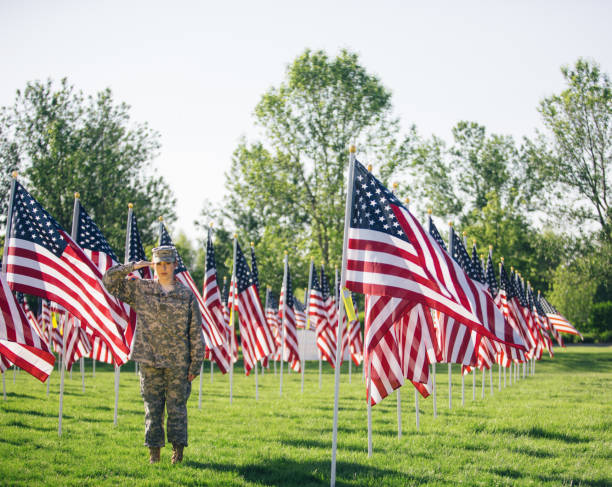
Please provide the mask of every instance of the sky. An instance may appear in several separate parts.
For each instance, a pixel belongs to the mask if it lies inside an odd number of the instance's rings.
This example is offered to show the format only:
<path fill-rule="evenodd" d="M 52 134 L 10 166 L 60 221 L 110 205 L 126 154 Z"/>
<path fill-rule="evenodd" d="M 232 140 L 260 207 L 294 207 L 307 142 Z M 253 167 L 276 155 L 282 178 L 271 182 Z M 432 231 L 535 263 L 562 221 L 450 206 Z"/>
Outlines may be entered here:
<path fill-rule="evenodd" d="M 262 137 L 254 123 L 253 111 L 264 92 L 282 82 L 288 65 L 306 49 L 323 50 L 334 57 L 343 47 L 359 54 L 361 64 L 391 91 L 394 113 L 406 130 L 413 123 L 424 137 L 434 134 L 450 141 L 452 127 L 462 119 L 484 124 L 488 132 L 514 136 L 517 140 L 543 129 L 537 109 L 540 100 L 565 88 L 559 67 L 572 64 L 581 56 L 597 61 L 605 72 L 612 73 L 612 28 L 612 2 L 603 1 L 378 1 L 252 1 L 218 2 L 207 1 L 107 0 L 103 2 L 0 0 L 0 106 L 12 105 L 17 91 L 29 81 L 64 78 L 88 95 L 110 87 L 116 101 L 128 102 L 133 122 L 146 122 L 161 135 L 161 152 L 153 164 L 170 185 L 177 199 L 175 232 L 183 231 L 192 239 L 200 237 L 194 225 L 206 199 L 221 204 L 226 193 L 225 174 L 229 170 L 232 154 L 242 136 L 252 141 Z"/>

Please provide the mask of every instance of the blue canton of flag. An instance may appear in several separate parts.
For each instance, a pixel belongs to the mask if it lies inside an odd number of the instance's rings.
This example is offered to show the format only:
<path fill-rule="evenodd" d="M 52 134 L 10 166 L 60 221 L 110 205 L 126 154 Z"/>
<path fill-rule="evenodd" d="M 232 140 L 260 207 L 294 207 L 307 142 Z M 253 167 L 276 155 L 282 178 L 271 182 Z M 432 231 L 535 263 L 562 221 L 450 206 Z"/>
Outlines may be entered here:
<path fill-rule="evenodd" d="M 476 274 L 472 267 L 472 261 L 465 247 L 463 242 L 456 232 L 452 228 L 451 235 L 451 240 L 452 256 L 457 263 L 458 263 L 471 279 L 476 280 Z"/>
<path fill-rule="evenodd" d="M 429 233 L 440 246 L 441 247 L 445 250 L 447 250 L 446 244 L 445 243 L 431 217 L 430 215 L 429 220 Z"/>
<path fill-rule="evenodd" d="M 472 249 L 472 268 L 474 272 L 474 279 L 483 284 L 487 283 L 486 281 L 482 264 L 477 252 L 476 244 L 474 242 Z"/>
<path fill-rule="evenodd" d="M 403 206 L 396 196 L 386 188 L 360 164 L 356 160 L 355 169 L 355 182 L 350 227 L 358 229 L 372 230 L 386 233 L 408 242 L 409 240 L 397 220 L 390 205 Z"/>
<path fill-rule="evenodd" d="M 84 249 L 96 252 L 101 252 L 111 257 L 114 262 L 119 262 L 118 258 L 110 246 L 98 227 L 85 210 L 79 200 L 77 205 L 78 217 L 78 225 L 76 235 L 76 240 L 79 246 Z"/>
<path fill-rule="evenodd" d="M 489 253 L 487 262 L 486 275 L 486 283 L 488 286 L 492 296 L 494 297 L 498 294 L 499 290 L 499 286 L 496 278 L 494 265 L 492 259 L 491 253 Z"/>
<path fill-rule="evenodd" d="M 236 259 L 236 267 L 237 289 L 237 293 L 240 294 L 253 284 L 253 277 L 243 253 L 239 244 L 237 242 Z"/>

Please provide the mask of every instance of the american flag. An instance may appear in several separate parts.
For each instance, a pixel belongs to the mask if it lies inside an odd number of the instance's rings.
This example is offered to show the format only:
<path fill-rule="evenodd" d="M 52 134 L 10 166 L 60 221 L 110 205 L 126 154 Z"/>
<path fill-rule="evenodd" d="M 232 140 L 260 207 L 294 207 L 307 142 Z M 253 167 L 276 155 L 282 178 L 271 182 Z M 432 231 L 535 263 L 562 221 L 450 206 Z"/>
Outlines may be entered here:
<path fill-rule="evenodd" d="M 485 337 L 481 337 L 478 349 L 478 368 L 481 370 L 490 369 L 495 361 L 495 357 L 497 353 L 497 342 L 493 342 Z M 475 241 L 472 248 L 472 270 L 474 279 L 481 283 L 486 288 L 490 290 L 487 286 L 487 281 L 483 267 L 483 263 L 478 256 L 476 244 Z"/>
<path fill-rule="evenodd" d="M 548 302 L 544 296 L 541 296 L 540 303 L 550 323 L 554 329 L 558 332 L 571 334 L 580 336 L 581 340 L 583 337 L 579 331 L 562 315 L 558 311 L 557 309 Z"/>
<path fill-rule="evenodd" d="M 146 253 L 145 253 L 140 234 L 138 228 L 136 215 L 133 211 L 129 211 L 128 216 L 127 237 L 126 235 L 128 253 L 127 260 L 129 262 L 147 261 Z M 154 279 L 150 267 L 144 267 L 133 272 L 140 274 L 138 275 L 144 279 Z"/>
<path fill-rule="evenodd" d="M 79 320 L 72 316 L 68 316 L 64 326 L 65 354 L 65 359 L 63 362 L 67 370 L 71 370 L 72 366 L 79 358 L 89 356 L 92 350 L 92 346 L 88 335 L 83 328 L 81 328 Z"/>
<path fill-rule="evenodd" d="M 537 328 L 540 335 L 542 346 L 545 349 L 549 352 L 550 357 L 554 357 L 553 348 L 553 344 L 547 329 L 546 318 L 544 314 L 539 314 L 544 311 L 539 306 L 536 298 L 530 286 L 528 289 L 528 294 L 529 304 L 537 324 Z"/>
<path fill-rule="evenodd" d="M 306 329 L 307 322 L 307 318 L 305 309 L 303 304 L 294 296 L 294 301 L 293 306 L 295 314 L 296 320 L 296 325 L 298 329 Z"/>
<path fill-rule="evenodd" d="M 22 308 L 12 293 L 3 273 L 0 273 L 0 356 L 4 358 L 4 365 L 8 366 L 13 363 L 44 383 L 53 369 L 55 359 L 48 346 L 37 328 L 29 322 Z"/>
<path fill-rule="evenodd" d="M 386 296 L 396 299 L 384 306 L 385 317 L 375 326 L 366 331 L 366 346 L 374 345 L 402 315 L 404 310 L 414 301 L 420 302 L 451 317 L 482 335 L 520 348 L 524 346 L 519 337 L 507 336 L 503 316 L 484 289 L 474 283 L 442 247 L 425 231 L 417 220 L 401 202 L 359 163 L 355 161 L 354 180 L 350 182 L 352 189 L 352 205 L 348 238 L 347 260 L 347 286 L 350 290 L 374 296 Z"/>
<path fill-rule="evenodd" d="M 310 294 L 308 298 L 308 315 L 310 319 L 310 326 L 316 330 L 319 323 L 326 320 L 327 316 L 326 314 L 322 291 L 313 262 L 311 262 L 311 279 Z"/>
<path fill-rule="evenodd" d="M 286 264 L 286 288 L 281 289 L 279 308 L 279 317 L 281 321 L 281 341 L 284 334 L 284 353 L 282 360 L 288 362 L 290 366 L 294 371 L 299 372 L 301 368 L 298 346 L 295 311 L 293 307 L 294 299 L 290 269 Z"/>
<path fill-rule="evenodd" d="M 119 260 L 99 228 L 94 221 L 87 213 L 78 199 L 74 208 L 77 213 L 77 219 L 76 236 L 75 240 L 84 252 L 97 267 L 102 275 L 111 267 L 119 263 Z M 128 327 L 122 330 L 126 344 L 131 349 L 136 323 L 137 315 L 129 306 L 116 299 L 117 306 L 123 307 L 128 318 Z M 99 347 L 105 347 L 105 343 L 100 343 Z M 84 327 L 88 327 L 87 322 Z M 96 335 L 95 331 L 91 334 Z M 94 330 L 91 326 L 90 330 Z"/>
<path fill-rule="evenodd" d="M 226 333 L 224 328 L 220 328 L 206 306 L 203 298 L 200 294 L 190 274 L 185 266 L 181 257 L 177 251 L 177 267 L 175 270 L 176 279 L 191 290 L 197 300 L 201 315 L 201 323 L 206 346 L 212 351 L 213 358 L 221 370 L 225 371 L 229 370 L 229 354 L 226 348 Z M 163 222 L 160 222 L 160 246 L 168 245 L 175 246 Z"/>
<path fill-rule="evenodd" d="M 51 313 L 49 303 L 46 299 L 39 298 L 39 309 L 40 313 L 38 317 L 38 322 L 40 325 L 43 332 L 43 336 L 48 346 L 51 347 L 51 328 L 52 330 Z"/>
<path fill-rule="evenodd" d="M 128 358 L 129 348 L 125 341 L 122 331 L 128 327 L 128 318 L 124 310 L 102 285 L 102 274 L 78 245 L 31 195 L 15 180 L 15 189 L 11 207 L 11 232 L 8 236 L 7 257 L 7 280 L 11 286 L 15 290 L 49 299 L 61 305 L 102 337 L 111 350 L 117 364 L 123 364 Z"/>
<path fill-rule="evenodd" d="M 266 320 L 273 336 L 275 348 L 273 354 L 273 360 L 279 361 L 280 357 L 282 344 L 280 332 L 279 309 L 278 301 L 269 287 L 266 291 L 266 307 L 265 311 L 266 315 Z"/>
<path fill-rule="evenodd" d="M 274 349 L 274 338 L 266 320 L 257 289 L 253 280 L 251 271 L 239 245 L 236 241 L 236 250 L 235 275 L 232 280 L 236 284 L 231 287 L 231 293 L 236 293 L 235 302 L 237 302 L 245 371 L 247 376 L 254 367 L 256 362 L 261 360 L 270 355 Z"/>
<path fill-rule="evenodd" d="M 513 286 L 510 285 L 510 281 L 502 261 L 500 265 L 500 277 L 499 292 L 495 299 L 498 306 L 502 311 L 507 322 L 515 333 L 519 334 L 526 340 L 527 329 L 522 327 L 523 321 L 517 315 L 517 311 L 514 305 L 514 299 Z M 511 361 L 521 363 L 526 361 L 525 350 L 507 349 L 502 349 L 498 357 L 498 362 L 503 366 L 508 367 Z"/>
<path fill-rule="evenodd" d="M 316 292 L 311 291 L 311 316 L 314 310 L 317 320 L 315 329 L 317 346 L 322 356 L 332 367 L 335 367 L 336 335 L 333 325 L 334 305 L 334 299 L 330 294 L 330 290 L 327 278 L 325 274 L 323 266 L 321 266 L 320 283 L 320 292 L 318 289 L 318 284 L 313 276 L 313 288 Z"/>
<path fill-rule="evenodd" d="M 468 366 L 476 366 L 480 343 L 482 336 L 457 321 L 452 317 L 442 313 L 437 313 L 437 322 L 438 342 L 442 355 L 442 362 L 457 363 Z M 476 277 L 472 262 L 462 241 L 451 226 L 449 243 L 451 256 L 461 267 L 471 280 Z M 438 241 L 439 233 L 430 216 L 429 223 L 429 232 Z"/>

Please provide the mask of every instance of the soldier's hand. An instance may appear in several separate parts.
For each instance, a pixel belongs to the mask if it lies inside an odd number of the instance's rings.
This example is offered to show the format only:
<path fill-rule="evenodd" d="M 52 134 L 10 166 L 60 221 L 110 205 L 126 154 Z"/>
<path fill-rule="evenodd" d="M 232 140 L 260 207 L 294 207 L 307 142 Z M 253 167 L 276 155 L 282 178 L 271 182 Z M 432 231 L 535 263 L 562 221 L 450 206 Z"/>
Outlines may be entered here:
<path fill-rule="evenodd" d="M 191 382 L 195 379 L 196 375 L 190 374 L 188 374 L 188 378 L 189 382 Z"/>
<path fill-rule="evenodd" d="M 142 261 L 135 262 L 133 267 L 135 270 L 143 268 L 152 266 L 152 263 L 148 261 L 140 260 Z"/>

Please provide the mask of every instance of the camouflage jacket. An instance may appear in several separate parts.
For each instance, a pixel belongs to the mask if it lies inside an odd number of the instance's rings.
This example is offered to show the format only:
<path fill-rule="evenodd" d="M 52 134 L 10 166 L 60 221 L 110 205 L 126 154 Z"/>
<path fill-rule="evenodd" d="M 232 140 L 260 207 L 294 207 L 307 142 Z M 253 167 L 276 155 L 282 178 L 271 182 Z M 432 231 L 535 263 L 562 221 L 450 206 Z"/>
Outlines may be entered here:
<path fill-rule="evenodd" d="M 137 279 L 126 279 L 127 275 L 133 271 L 133 263 L 124 265 L 120 264 L 112 267 L 104 274 L 103 283 L 109 292 L 132 307 L 137 312 L 137 321 L 130 357 L 136 361 L 155 367 L 167 367 L 184 366 L 189 368 L 189 373 L 195 375 L 199 374 L 204 355 L 204 344 L 201 326 L 201 314 L 195 297 L 189 289 L 179 282 L 175 282 L 174 289 L 167 293 L 163 291 L 159 283 L 153 280 Z"/>

